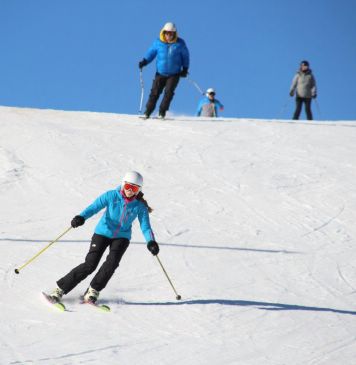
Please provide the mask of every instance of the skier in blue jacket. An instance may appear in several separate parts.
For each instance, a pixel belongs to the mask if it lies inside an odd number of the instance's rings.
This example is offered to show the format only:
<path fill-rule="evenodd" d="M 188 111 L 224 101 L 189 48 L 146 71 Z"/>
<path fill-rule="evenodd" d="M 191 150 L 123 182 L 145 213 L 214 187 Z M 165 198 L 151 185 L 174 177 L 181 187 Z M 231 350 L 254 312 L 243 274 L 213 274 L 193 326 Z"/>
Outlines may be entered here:
<path fill-rule="evenodd" d="M 156 73 L 144 114 L 148 119 L 156 106 L 157 101 L 164 89 L 164 95 L 159 108 L 159 117 L 164 118 L 172 100 L 177 86 L 181 77 L 186 77 L 188 73 L 189 63 L 189 52 L 184 40 L 178 37 L 176 26 L 169 22 L 165 24 L 160 33 L 160 37 L 154 41 L 144 57 L 139 63 L 139 68 L 141 69 L 156 58 Z"/>
<path fill-rule="evenodd" d="M 96 227 L 92 238 L 90 247 L 84 262 L 72 270 L 66 275 L 57 281 L 57 287 L 50 295 L 55 301 L 59 302 L 64 294 L 68 293 L 90 274 L 94 272 L 98 265 L 101 258 L 109 246 L 109 253 L 101 267 L 92 280 L 89 287 L 84 295 L 84 302 L 95 302 L 97 299 L 101 290 L 103 290 L 119 265 L 121 259 L 129 245 L 131 237 L 132 222 L 138 218 L 142 232 L 147 243 L 147 248 L 153 255 L 157 255 L 159 251 L 159 247 L 154 237 L 149 218 L 149 212 L 152 211 L 143 197 L 142 189 L 143 181 L 142 176 L 137 172 L 133 171 L 125 174 L 121 186 L 116 190 L 108 191 L 100 196 L 90 205 L 71 220 L 71 227 L 76 228 L 84 224 L 86 220 L 105 208 L 105 211 Z"/>
<path fill-rule="evenodd" d="M 215 90 L 212 88 L 208 88 L 210 89 L 207 89 L 205 97 L 201 99 L 198 105 L 196 116 L 209 117 L 217 117 L 218 115 L 218 110 L 223 111 L 224 107 L 219 100 L 215 99 Z"/>

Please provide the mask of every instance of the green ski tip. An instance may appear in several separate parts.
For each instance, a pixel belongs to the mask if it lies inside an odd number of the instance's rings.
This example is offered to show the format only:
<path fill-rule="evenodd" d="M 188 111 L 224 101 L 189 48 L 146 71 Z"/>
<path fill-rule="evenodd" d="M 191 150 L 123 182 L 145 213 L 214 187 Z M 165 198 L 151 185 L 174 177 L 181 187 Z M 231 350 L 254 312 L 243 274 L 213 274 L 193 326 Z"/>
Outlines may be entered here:
<path fill-rule="evenodd" d="M 52 305 L 61 311 L 65 311 L 66 309 L 64 304 L 62 303 L 55 303 Z"/>
<path fill-rule="evenodd" d="M 42 293 L 44 297 L 50 305 L 54 307 L 63 312 L 63 311 L 67 310 L 66 309 L 65 305 L 61 302 L 57 302 L 52 299 L 51 296 L 44 292 L 42 292 Z"/>
<path fill-rule="evenodd" d="M 98 308 L 103 311 L 106 312 L 110 312 L 111 310 L 109 306 L 102 304 L 103 305 L 98 305 Z"/>

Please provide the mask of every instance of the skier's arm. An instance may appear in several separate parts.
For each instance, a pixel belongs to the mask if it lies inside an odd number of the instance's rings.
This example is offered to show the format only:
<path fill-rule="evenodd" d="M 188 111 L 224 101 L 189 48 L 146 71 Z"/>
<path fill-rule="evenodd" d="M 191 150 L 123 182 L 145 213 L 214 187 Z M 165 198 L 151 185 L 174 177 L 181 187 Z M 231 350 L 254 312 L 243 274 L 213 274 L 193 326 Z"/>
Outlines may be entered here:
<path fill-rule="evenodd" d="M 190 63 L 190 56 L 189 51 L 184 41 L 182 49 L 182 64 L 183 68 L 189 69 Z"/>
<path fill-rule="evenodd" d="M 290 89 L 290 96 L 293 96 L 296 88 L 297 86 L 298 78 L 298 74 L 296 74 L 293 79 L 292 82 Z"/>
<path fill-rule="evenodd" d="M 196 112 L 196 116 L 200 116 L 201 114 L 202 109 L 203 101 L 201 100 L 198 105 L 197 111 Z"/>
<path fill-rule="evenodd" d="M 80 217 L 81 215 L 85 220 L 91 217 L 107 206 L 108 202 L 108 199 L 110 192 L 106 192 L 100 196 L 90 205 L 80 213 Z"/>
<path fill-rule="evenodd" d="M 144 58 L 147 62 L 148 65 L 156 56 L 157 54 L 157 41 L 154 41 L 154 42 L 147 52 L 146 53 L 144 57 Z"/>
<path fill-rule="evenodd" d="M 151 241 L 155 241 L 154 233 L 153 232 L 150 223 L 149 215 L 147 207 L 143 206 L 139 208 L 138 217 L 138 218 L 140 225 L 141 230 L 145 239 L 147 243 Z"/>
<path fill-rule="evenodd" d="M 159 247 L 156 241 L 152 230 L 150 225 L 149 214 L 147 207 L 143 207 L 139 210 L 138 217 L 140 224 L 141 229 L 147 243 L 147 248 L 154 256 L 158 254 L 159 252 Z"/>
<path fill-rule="evenodd" d="M 317 94 L 317 90 L 316 81 L 313 75 L 312 76 L 312 90 L 311 88 L 312 97 L 314 97 L 315 98 Z"/>
<path fill-rule="evenodd" d="M 216 102 L 217 109 L 218 107 L 220 111 L 224 110 L 224 106 L 223 105 L 219 100 L 215 100 Z"/>

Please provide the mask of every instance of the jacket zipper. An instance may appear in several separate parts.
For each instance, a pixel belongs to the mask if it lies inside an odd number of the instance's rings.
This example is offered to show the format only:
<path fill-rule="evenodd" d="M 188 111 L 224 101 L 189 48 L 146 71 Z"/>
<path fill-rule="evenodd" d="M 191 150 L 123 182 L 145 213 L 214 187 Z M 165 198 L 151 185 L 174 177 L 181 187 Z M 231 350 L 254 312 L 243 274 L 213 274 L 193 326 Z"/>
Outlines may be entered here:
<path fill-rule="evenodd" d="M 117 229 L 114 233 L 114 238 L 117 235 L 120 230 L 120 229 L 122 225 L 123 219 L 124 219 L 127 206 L 127 203 L 124 203 L 124 208 L 121 216 L 120 219 Z"/>

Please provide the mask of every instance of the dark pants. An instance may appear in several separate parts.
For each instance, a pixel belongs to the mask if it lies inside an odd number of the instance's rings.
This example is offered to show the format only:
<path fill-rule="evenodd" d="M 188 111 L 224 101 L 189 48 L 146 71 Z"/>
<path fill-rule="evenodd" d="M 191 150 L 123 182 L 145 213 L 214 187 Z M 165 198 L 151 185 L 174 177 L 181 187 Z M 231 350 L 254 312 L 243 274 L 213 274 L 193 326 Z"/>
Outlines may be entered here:
<path fill-rule="evenodd" d="M 164 76 L 156 73 L 152 86 L 148 101 L 146 105 L 146 109 L 145 114 L 150 115 L 154 110 L 156 106 L 157 101 L 164 89 L 164 95 L 159 108 L 159 114 L 164 115 L 169 108 L 169 107 L 174 95 L 174 92 L 179 82 L 180 77 L 179 74 L 170 76 Z"/>
<path fill-rule="evenodd" d="M 301 112 L 303 102 L 305 105 L 305 109 L 307 117 L 307 120 L 313 120 L 313 118 L 311 108 L 311 98 L 304 98 L 297 96 L 296 99 L 296 108 L 293 117 L 294 120 L 298 120 Z"/>
<path fill-rule="evenodd" d="M 62 289 L 66 295 L 69 292 L 96 269 L 107 247 L 110 247 L 109 253 L 99 270 L 91 281 L 90 286 L 95 290 L 100 291 L 105 288 L 105 287 L 119 265 L 121 259 L 130 243 L 128 239 L 122 238 L 111 239 L 94 233 L 91 243 L 89 251 L 85 258 L 85 262 L 76 267 L 57 282 L 58 287 Z"/>

